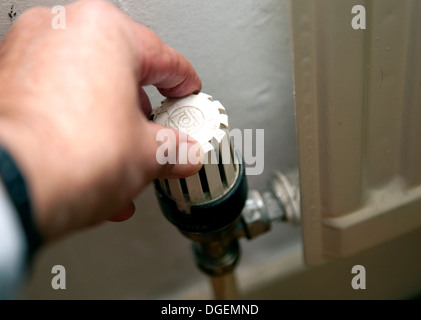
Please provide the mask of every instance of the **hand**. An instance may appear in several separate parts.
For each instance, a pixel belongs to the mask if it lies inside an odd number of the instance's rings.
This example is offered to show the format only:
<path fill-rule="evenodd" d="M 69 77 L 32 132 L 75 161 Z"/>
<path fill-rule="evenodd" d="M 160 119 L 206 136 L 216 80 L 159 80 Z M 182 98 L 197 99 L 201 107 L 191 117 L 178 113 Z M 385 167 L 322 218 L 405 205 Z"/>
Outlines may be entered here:
<path fill-rule="evenodd" d="M 51 25 L 52 16 L 50 8 L 32 8 L 19 17 L 0 46 L 0 144 L 11 152 L 24 174 L 30 188 L 36 223 L 44 237 L 49 240 L 58 238 L 70 232 L 96 224 L 107 219 L 117 221 L 128 219 L 134 212 L 133 198 L 154 179 L 160 177 L 181 177 L 193 174 L 200 169 L 200 165 L 189 164 L 161 165 L 157 162 L 155 153 L 157 148 L 156 133 L 161 127 L 146 120 L 152 108 L 142 86 L 151 84 L 156 86 L 162 95 L 169 97 L 179 97 L 200 91 L 201 83 L 191 64 L 175 50 L 163 43 L 153 32 L 131 20 L 109 2 L 94 0 L 76 2 L 66 7 L 66 30 L 54 30 Z"/>

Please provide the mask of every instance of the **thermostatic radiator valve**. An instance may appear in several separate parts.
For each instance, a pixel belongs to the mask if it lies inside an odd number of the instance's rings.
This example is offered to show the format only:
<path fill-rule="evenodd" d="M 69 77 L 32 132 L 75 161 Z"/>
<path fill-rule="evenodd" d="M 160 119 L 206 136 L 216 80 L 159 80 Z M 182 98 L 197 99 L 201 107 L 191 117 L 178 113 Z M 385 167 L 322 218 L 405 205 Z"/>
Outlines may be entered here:
<path fill-rule="evenodd" d="M 235 152 L 230 136 L 227 113 L 220 101 L 215 100 L 209 95 L 200 92 L 181 99 L 167 99 L 163 101 L 162 106 L 154 110 L 152 118 L 154 122 L 187 133 L 199 143 L 204 153 L 204 165 L 198 173 L 184 179 L 169 179 L 156 181 L 156 189 L 161 206 L 166 217 L 182 231 L 206 233 L 216 231 L 232 222 L 238 218 L 247 198 L 247 187 L 244 167 L 240 153 Z"/>
<path fill-rule="evenodd" d="M 153 110 L 151 119 L 157 123 L 184 132 L 196 140 L 200 145 L 204 154 L 204 165 L 198 173 L 184 179 L 167 179 L 155 181 L 155 188 L 160 206 L 166 218 L 186 236 L 194 242 L 193 247 L 197 264 L 203 271 L 212 276 L 225 274 L 231 272 L 239 257 L 239 249 L 238 240 L 234 235 L 241 219 L 241 213 L 247 199 L 248 192 L 244 166 L 241 155 L 235 151 L 230 134 L 227 114 L 225 109 L 221 103 L 205 93 L 200 93 L 177 99 L 169 98 L 163 101 L 161 106 Z"/>

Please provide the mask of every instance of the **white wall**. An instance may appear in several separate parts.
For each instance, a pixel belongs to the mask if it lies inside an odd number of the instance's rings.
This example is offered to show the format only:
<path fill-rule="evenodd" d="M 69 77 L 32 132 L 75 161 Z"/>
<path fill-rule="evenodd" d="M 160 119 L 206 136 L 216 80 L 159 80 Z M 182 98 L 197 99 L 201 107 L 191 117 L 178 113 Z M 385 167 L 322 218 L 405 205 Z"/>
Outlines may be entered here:
<path fill-rule="evenodd" d="M 265 169 L 262 175 L 250 176 L 248 180 L 251 188 L 265 188 L 273 171 L 277 169 L 285 170 L 297 166 L 292 78 L 292 69 L 289 38 L 288 4 L 286 0 L 186 1 L 150 0 L 144 1 L 126 0 L 115 0 L 116 4 L 132 18 L 154 30 L 164 41 L 182 53 L 192 62 L 203 82 L 203 91 L 220 100 L 227 110 L 231 128 L 265 129 Z M 93 230 L 87 231 L 44 249 L 35 264 L 23 297 L 34 298 L 154 298 L 175 294 L 183 288 L 207 280 L 196 268 L 189 250 L 189 243 L 162 216 L 153 193 L 154 189 L 150 188 L 136 200 L 137 214 L 129 221 L 119 224 L 109 223 Z M 272 232 L 250 243 L 244 241 L 241 265 L 264 259 L 262 257 L 271 255 L 273 250 L 279 250 L 289 241 L 297 241 L 300 230 L 292 227 L 279 225 L 274 227 Z M 8 16 L 11 4 L 18 13 L 31 6 L 65 4 L 72 1 L 40 0 L 20 0 L 0 3 L 0 36 L 4 37 L 12 23 Z M 51 267 L 56 264 L 65 265 L 67 272 L 67 290 L 58 292 L 51 289 Z M 148 88 L 153 105 L 159 104 L 162 98 L 153 88 Z"/>

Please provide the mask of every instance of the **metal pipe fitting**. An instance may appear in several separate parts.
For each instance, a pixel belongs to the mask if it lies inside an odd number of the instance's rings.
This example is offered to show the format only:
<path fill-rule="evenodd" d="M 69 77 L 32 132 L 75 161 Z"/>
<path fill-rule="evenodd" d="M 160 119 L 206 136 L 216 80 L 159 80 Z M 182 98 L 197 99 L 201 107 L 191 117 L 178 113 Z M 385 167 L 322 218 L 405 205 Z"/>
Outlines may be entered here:
<path fill-rule="evenodd" d="M 300 204 L 299 181 L 298 169 L 284 174 L 278 171 L 274 173 L 273 177 L 268 190 L 263 191 L 262 193 L 256 190 L 249 190 L 249 195 L 244 208 L 241 214 L 242 220 L 242 228 L 237 232 L 237 237 L 245 237 L 252 239 L 270 230 L 272 222 L 277 221 L 287 222 L 296 225 L 300 224 L 301 220 Z"/>

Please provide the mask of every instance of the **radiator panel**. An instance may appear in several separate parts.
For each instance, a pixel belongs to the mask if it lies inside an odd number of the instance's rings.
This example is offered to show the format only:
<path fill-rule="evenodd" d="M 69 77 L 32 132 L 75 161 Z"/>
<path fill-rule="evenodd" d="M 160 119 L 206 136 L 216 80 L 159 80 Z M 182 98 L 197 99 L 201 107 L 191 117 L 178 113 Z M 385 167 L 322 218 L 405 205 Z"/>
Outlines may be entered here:
<path fill-rule="evenodd" d="M 421 65 L 420 61 L 421 43 L 420 1 L 373 0 L 369 1 L 291 0 L 296 113 L 303 223 L 303 234 L 305 257 L 308 264 L 319 264 L 327 259 L 348 256 L 389 240 L 421 227 Z M 366 10 L 366 30 L 354 30 L 351 26 L 351 21 L 354 16 L 351 12 L 353 5 L 363 5 Z"/>

